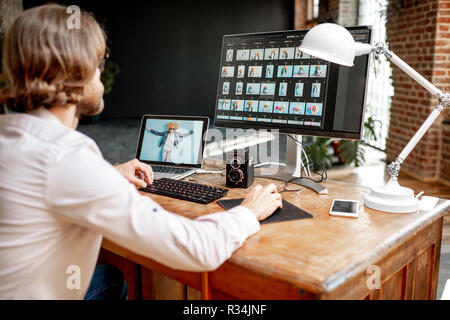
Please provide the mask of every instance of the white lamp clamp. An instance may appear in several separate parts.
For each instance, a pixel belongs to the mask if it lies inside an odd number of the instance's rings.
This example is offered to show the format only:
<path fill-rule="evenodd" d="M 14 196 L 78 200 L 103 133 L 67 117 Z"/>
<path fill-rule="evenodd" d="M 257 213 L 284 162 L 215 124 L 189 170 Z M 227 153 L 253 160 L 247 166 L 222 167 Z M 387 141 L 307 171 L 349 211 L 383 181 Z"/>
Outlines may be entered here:
<path fill-rule="evenodd" d="M 388 170 L 390 175 L 390 179 L 387 184 L 381 187 L 372 188 L 371 193 L 365 197 L 365 206 L 374 209 L 387 212 L 398 213 L 405 213 L 418 211 L 419 205 L 419 201 L 414 195 L 414 190 L 400 186 L 397 180 L 400 171 L 401 165 L 406 158 L 426 132 L 431 126 L 444 108 L 450 106 L 450 93 L 444 93 L 419 74 L 390 50 L 387 43 L 380 42 L 373 45 L 355 42 L 349 31 L 340 25 L 329 23 L 324 23 L 314 27 L 305 35 L 300 49 L 306 53 L 328 61 L 346 66 L 353 66 L 354 57 L 371 53 L 372 52 L 378 55 L 383 55 L 421 85 L 428 91 L 439 99 L 439 104 L 428 117 L 400 154 L 397 159 L 388 165 Z"/>

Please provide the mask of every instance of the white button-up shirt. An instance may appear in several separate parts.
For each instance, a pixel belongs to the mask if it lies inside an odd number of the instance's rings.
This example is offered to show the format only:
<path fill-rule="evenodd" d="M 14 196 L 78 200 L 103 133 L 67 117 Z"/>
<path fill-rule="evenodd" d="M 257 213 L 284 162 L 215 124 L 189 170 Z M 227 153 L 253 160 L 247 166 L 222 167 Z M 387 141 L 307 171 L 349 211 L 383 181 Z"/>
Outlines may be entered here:
<path fill-rule="evenodd" d="M 149 197 L 143 195 L 103 158 L 95 142 L 84 134 L 66 127 L 48 110 L 42 108 L 29 114 L 13 114 L 0 116 L 0 299 L 83 299 L 86 292 L 95 267 L 103 236 L 138 254 L 151 258 L 171 268 L 190 271 L 203 271 L 215 269 L 228 259 L 235 250 L 240 247 L 246 238 L 259 230 L 259 223 L 251 211 L 242 206 L 227 211 L 205 215 L 193 220 L 166 211 Z"/>

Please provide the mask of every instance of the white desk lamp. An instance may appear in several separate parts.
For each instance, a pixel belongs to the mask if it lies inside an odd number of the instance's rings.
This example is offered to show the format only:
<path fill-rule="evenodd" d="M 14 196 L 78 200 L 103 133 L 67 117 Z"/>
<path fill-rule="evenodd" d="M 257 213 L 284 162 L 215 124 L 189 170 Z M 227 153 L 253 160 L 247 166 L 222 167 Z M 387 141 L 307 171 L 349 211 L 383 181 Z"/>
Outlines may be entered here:
<path fill-rule="evenodd" d="M 414 70 L 391 51 L 389 49 L 387 43 L 365 44 L 354 41 L 353 37 L 348 30 L 339 25 L 330 23 L 323 23 L 312 28 L 305 36 L 301 45 L 300 49 L 304 52 L 318 58 L 342 65 L 352 67 L 353 63 L 354 57 L 374 52 L 377 56 L 383 54 L 388 59 L 421 85 L 434 96 L 439 99 L 439 104 L 428 117 L 397 158 L 397 159 L 389 164 L 388 168 L 390 175 L 390 179 L 386 185 L 372 188 L 371 193 L 365 197 L 365 206 L 377 210 L 394 213 L 405 213 L 418 211 L 419 202 L 416 198 L 412 189 L 400 186 L 397 180 L 401 164 L 406 158 L 433 123 L 443 109 L 450 105 L 450 94 L 441 91 Z"/>

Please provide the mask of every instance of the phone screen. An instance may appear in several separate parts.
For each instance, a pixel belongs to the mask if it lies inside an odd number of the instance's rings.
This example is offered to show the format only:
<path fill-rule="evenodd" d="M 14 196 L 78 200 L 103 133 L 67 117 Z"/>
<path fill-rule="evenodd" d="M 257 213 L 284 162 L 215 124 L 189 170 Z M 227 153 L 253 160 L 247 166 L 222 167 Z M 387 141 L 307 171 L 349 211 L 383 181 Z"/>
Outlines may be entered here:
<path fill-rule="evenodd" d="M 350 201 L 335 200 L 332 208 L 331 211 L 337 212 L 352 213 L 356 213 L 357 211 L 358 202 Z"/>

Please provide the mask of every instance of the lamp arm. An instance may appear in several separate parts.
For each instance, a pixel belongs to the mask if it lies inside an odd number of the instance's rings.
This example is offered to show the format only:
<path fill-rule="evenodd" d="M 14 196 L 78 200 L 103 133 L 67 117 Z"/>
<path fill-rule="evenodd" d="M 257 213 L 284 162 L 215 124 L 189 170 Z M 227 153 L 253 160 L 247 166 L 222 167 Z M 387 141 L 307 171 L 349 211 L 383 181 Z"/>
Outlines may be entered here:
<path fill-rule="evenodd" d="M 396 180 L 400 170 L 400 166 L 434 122 L 444 108 L 450 105 L 450 93 L 444 93 L 427 80 L 391 51 L 389 49 L 387 43 L 378 43 L 373 46 L 372 51 L 378 55 L 383 54 L 389 60 L 422 86 L 433 95 L 438 97 L 439 101 L 438 105 L 428 117 L 419 129 L 405 147 L 395 161 L 394 161 L 388 165 L 388 169 L 391 176 L 391 180 Z"/>
<path fill-rule="evenodd" d="M 393 53 L 391 53 L 391 57 L 389 58 L 388 59 L 402 70 L 423 87 L 434 96 L 438 96 L 439 97 L 443 94 L 442 91 L 437 88 L 431 83 L 412 68 L 402 60 L 396 55 Z"/>
<path fill-rule="evenodd" d="M 433 95 L 439 98 L 443 94 L 442 91 L 437 88 L 431 83 L 417 72 L 411 67 L 396 55 L 389 49 L 387 43 L 380 42 L 373 45 L 372 50 L 377 55 L 383 54 L 384 56 L 422 86 Z"/>
<path fill-rule="evenodd" d="M 421 126 L 402 151 L 398 156 L 396 160 L 398 162 L 401 164 L 406 158 L 414 148 L 419 141 L 432 125 L 438 116 L 439 116 L 442 109 L 436 108 L 435 108 L 432 113 L 428 116 L 424 123 Z"/>

